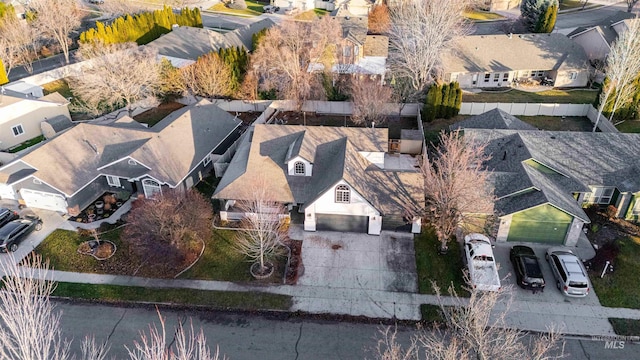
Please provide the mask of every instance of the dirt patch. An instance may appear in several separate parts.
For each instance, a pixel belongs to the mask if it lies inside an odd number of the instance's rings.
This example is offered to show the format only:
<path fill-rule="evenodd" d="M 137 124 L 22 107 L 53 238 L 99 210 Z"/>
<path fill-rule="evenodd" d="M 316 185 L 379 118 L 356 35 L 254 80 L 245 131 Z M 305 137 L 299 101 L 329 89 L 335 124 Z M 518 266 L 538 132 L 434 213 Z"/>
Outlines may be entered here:
<path fill-rule="evenodd" d="M 146 124 L 151 127 L 173 112 L 185 106 L 185 105 L 175 102 L 169 102 L 158 105 L 159 106 L 141 113 L 133 117 L 138 122 Z"/>
<path fill-rule="evenodd" d="M 244 125 L 249 125 L 253 123 L 260 115 L 262 113 L 258 112 L 237 112 L 229 111 L 230 114 L 236 117 L 242 121 Z"/>
<path fill-rule="evenodd" d="M 596 253 L 595 257 L 585 263 L 586 267 L 591 271 L 599 274 L 604 268 L 607 263 L 611 264 L 611 270 L 612 272 L 619 252 L 619 241 L 630 236 L 640 236 L 640 225 L 612 216 L 610 216 L 615 214 L 615 208 L 610 207 L 603 210 L 593 206 L 585 210 L 591 221 L 586 234 L 588 238 L 596 249 Z"/>

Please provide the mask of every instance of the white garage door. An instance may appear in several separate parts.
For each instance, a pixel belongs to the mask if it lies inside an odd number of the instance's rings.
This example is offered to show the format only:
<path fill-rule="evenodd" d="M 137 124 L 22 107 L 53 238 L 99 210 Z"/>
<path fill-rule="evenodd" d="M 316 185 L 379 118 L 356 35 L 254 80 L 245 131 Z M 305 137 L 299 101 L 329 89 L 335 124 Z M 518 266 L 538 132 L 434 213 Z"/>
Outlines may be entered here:
<path fill-rule="evenodd" d="M 44 192 L 25 189 L 21 189 L 20 194 L 25 203 L 29 207 L 38 208 L 62 212 L 67 213 L 67 203 L 63 196 L 51 193 Z"/>

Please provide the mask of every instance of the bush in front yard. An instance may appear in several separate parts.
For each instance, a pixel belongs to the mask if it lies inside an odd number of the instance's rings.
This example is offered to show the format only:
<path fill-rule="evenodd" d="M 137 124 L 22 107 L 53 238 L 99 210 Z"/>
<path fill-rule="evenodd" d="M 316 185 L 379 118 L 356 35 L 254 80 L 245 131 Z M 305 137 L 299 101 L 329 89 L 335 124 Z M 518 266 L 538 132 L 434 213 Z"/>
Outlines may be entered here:
<path fill-rule="evenodd" d="M 228 3 L 228 7 L 232 9 L 241 10 L 247 9 L 247 4 L 246 6 L 245 0 L 232 0 Z"/>

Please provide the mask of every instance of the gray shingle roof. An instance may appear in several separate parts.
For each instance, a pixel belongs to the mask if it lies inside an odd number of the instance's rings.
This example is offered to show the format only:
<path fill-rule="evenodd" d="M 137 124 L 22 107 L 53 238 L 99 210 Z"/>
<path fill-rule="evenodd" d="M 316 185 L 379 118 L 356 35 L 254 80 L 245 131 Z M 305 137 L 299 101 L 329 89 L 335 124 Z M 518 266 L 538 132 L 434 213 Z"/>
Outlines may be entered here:
<path fill-rule="evenodd" d="M 500 109 L 497 108 L 481 114 L 473 116 L 461 121 L 455 123 L 450 126 L 450 130 L 469 128 L 492 129 L 528 130 L 536 130 L 535 127 Z"/>
<path fill-rule="evenodd" d="M 365 40 L 364 47 L 364 56 L 382 57 L 388 57 L 389 40 L 387 36 L 377 35 L 367 35 Z"/>
<path fill-rule="evenodd" d="M 635 13 L 630 13 L 623 11 L 619 11 L 611 16 L 603 20 L 599 23 L 593 24 L 593 26 L 586 26 L 577 28 L 567 35 L 570 38 L 574 38 L 573 37 L 590 29 L 597 31 L 603 36 L 606 42 L 610 45 L 614 42 L 618 35 L 614 28 L 611 26 L 614 24 L 627 19 L 631 19 L 636 17 Z"/>
<path fill-rule="evenodd" d="M 64 130 L 73 126 L 73 122 L 70 119 L 63 115 L 59 115 L 49 119 L 43 121 L 47 123 L 48 123 L 56 133 L 60 132 Z"/>
<path fill-rule="evenodd" d="M 211 151 L 241 123 L 229 114 L 221 110 L 204 99 L 200 103 L 178 110 L 179 114 L 173 114 L 159 123 L 160 127 L 148 129 L 135 129 L 85 123 L 80 124 L 23 156 L 21 160 L 37 170 L 33 175 L 68 195 L 76 192 L 104 171 L 99 168 L 128 155 L 138 162 L 151 168 L 147 173 L 162 182 L 175 186 L 187 175 L 189 171 Z M 113 166 L 114 175 L 121 174 L 117 166 Z"/>
<path fill-rule="evenodd" d="M 407 206 L 414 207 L 423 206 L 420 202 L 423 197 L 421 176 L 418 172 L 385 171 L 378 169 L 359 154 L 360 151 L 377 152 L 386 152 L 388 145 L 388 129 L 329 127 L 309 127 L 293 125 L 255 125 L 251 141 L 241 145 L 214 194 L 214 198 L 223 199 L 241 199 L 257 178 L 268 178 L 268 192 L 274 196 L 273 200 L 286 203 L 308 204 L 340 180 L 344 180 L 376 208 L 384 214 L 393 213 L 401 213 Z M 312 177 L 288 176 L 286 163 L 287 150 L 294 140 L 300 142 L 299 154 L 313 163 L 313 173 Z"/>
<path fill-rule="evenodd" d="M 532 34 L 512 35 L 510 39 L 508 35 L 476 35 L 463 37 L 457 41 L 456 46 L 450 51 L 444 54 L 442 61 L 445 73 L 458 72 L 495 72 L 515 70 L 561 70 L 586 69 L 588 59 L 583 49 L 577 44 L 562 34 L 556 33 L 549 34 Z"/>

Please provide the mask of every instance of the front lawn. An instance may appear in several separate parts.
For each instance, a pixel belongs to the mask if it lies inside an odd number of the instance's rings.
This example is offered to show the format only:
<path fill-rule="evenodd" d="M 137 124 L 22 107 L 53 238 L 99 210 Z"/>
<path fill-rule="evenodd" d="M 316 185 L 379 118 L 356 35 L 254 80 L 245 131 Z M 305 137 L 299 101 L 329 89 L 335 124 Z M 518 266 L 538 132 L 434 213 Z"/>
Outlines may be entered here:
<path fill-rule="evenodd" d="M 591 279 L 596 293 L 602 305 L 610 307 L 622 307 L 627 308 L 640 309 L 640 286 L 638 286 L 638 274 L 640 274 L 640 241 L 640 237 L 636 236 L 630 236 L 617 241 L 619 252 L 614 262 L 614 272 L 605 274 L 604 278 L 600 278 L 598 274 L 591 273 Z"/>
<path fill-rule="evenodd" d="M 229 8 L 221 2 L 209 8 L 208 10 L 220 12 L 227 13 L 231 15 L 245 16 L 249 16 L 251 17 L 260 15 L 264 12 L 263 7 L 269 4 L 268 2 L 262 3 L 250 0 L 246 0 L 247 9 L 233 9 Z"/>
<path fill-rule="evenodd" d="M 548 90 L 540 92 L 529 92 L 512 89 L 505 92 L 498 92 L 484 91 L 475 94 L 463 93 L 463 102 L 494 103 L 561 103 L 584 104 L 590 104 L 594 102 L 598 93 L 596 90 Z"/>
<path fill-rule="evenodd" d="M 253 292 L 234 292 L 212 291 L 177 288 L 154 288 L 108 285 L 100 285 L 60 282 L 52 295 L 54 296 L 111 302 L 134 301 L 191 305 L 202 305 L 214 307 L 219 309 L 246 310 L 254 311 L 261 310 L 289 310 L 292 304 L 291 296 Z"/>
<path fill-rule="evenodd" d="M 625 133 L 640 133 L 640 120 L 626 120 L 616 126 L 619 131 Z"/>
<path fill-rule="evenodd" d="M 609 321 L 613 327 L 614 331 L 617 335 L 626 336 L 633 336 L 637 337 L 640 336 L 640 320 L 633 319 L 609 318 Z"/>
<path fill-rule="evenodd" d="M 432 228 L 423 228 L 422 233 L 416 237 L 414 243 L 415 247 L 419 292 L 425 294 L 435 294 L 431 282 L 432 280 L 441 288 L 441 293 L 446 295 L 448 290 L 449 285 L 453 284 L 456 291 L 460 296 L 468 296 L 464 287 L 463 270 L 464 266 L 462 258 L 462 254 L 459 243 L 453 240 L 449 242 L 449 252 L 445 255 L 440 255 L 438 251 L 440 244 Z"/>
<path fill-rule="evenodd" d="M 483 21 L 503 19 L 505 17 L 499 14 L 486 11 L 482 11 L 474 9 L 470 9 L 463 11 L 463 16 L 470 20 L 479 21 Z"/>

